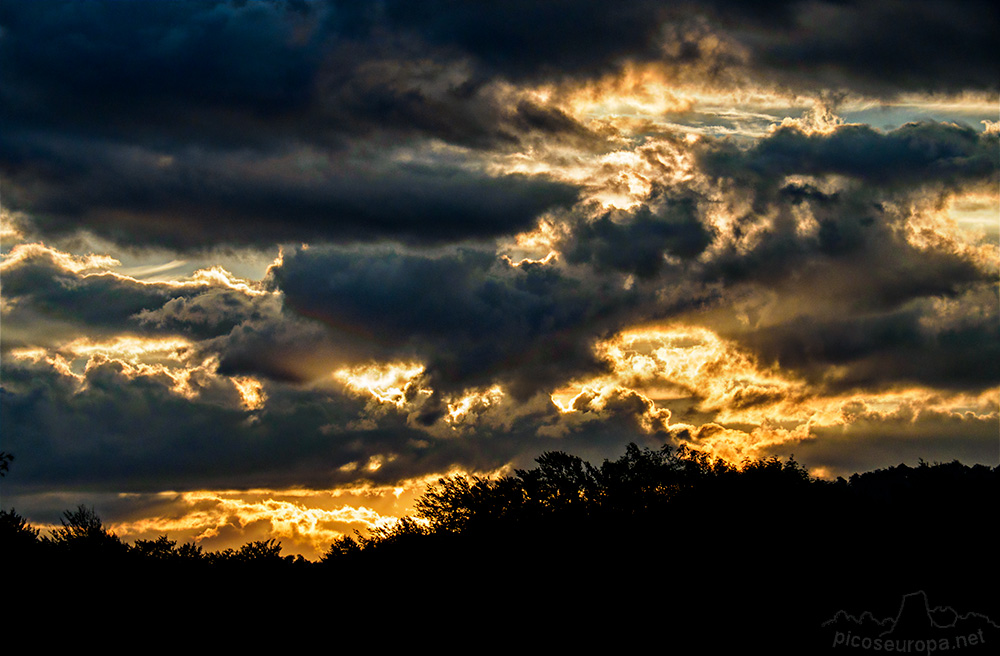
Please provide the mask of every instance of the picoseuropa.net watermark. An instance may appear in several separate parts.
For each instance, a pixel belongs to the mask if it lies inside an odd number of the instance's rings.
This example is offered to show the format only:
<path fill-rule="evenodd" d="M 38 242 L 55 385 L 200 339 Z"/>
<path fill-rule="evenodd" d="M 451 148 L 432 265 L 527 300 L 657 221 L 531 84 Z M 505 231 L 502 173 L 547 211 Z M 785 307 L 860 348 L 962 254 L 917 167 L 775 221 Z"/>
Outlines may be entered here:
<path fill-rule="evenodd" d="M 833 648 L 839 647 L 883 652 L 900 653 L 929 654 L 983 645 L 986 641 L 983 630 L 979 630 L 971 634 L 937 638 L 913 639 L 886 637 L 888 638 L 854 635 L 850 632 L 835 631 L 833 639 Z"/>
<path fill-rule="evenodd" d="M 1000 645 L 1000 626 L 989 617 L 979 612 L 959 610 L 949 606 L 930 606 L 926 593 L 919 591 L 903 595 L 899 609 L 894 617 L 878 618 L 868 611 L 853 616 L 846 611 L 840 611 L 822 625 L 831 631 L 833 653 L 893 653 L 927 655 L 963 651 L 969 654 L 1000 653 L 994 645 Z"/>

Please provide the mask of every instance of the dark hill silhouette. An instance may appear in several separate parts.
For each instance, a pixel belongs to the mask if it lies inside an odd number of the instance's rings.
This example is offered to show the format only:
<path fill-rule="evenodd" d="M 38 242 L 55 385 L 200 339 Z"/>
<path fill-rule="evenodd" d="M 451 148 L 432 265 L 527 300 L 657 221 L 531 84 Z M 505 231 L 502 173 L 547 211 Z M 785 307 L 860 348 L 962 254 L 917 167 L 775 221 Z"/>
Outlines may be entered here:
<path fill-rule="evenodd" d="M 4 592 L 50 614 L 89 612 L 102 617 L 109 611 L 139 627 L 194 603 L 209 604 L 214 621 L 246 622 L 248 609 L 296 608 L 296 621 L 367 621 L 374 614 L 396 627 L 404 625 L 440 638 L 459 625 L 505 639 L 535 639 L 534 631 L 589 645 L 600 636 L 615 636 L 617 648 L 655 638 L 681 653 L 732 653 L 763 648 L 768 654 L 840 653 L 829 638 L 837 632 L 878 636 L 894 626 L 911 633 L 946 626 L 966 630 L 947 607 L 929 609 L 916 598 L 890 609 L 905 593 L 924 589 L 935 599 L 999 618 L 993 523 L 999 469 L 956 463 L 894 467 L 831 481 L 813 478 L 793 459 L 750 460 L 738 467 L 687 449 L 644 449 L 631 444 L 622 457 L 596 466 L 563 452 L 543 453 L 536 467 L 498 478 L 454 477 L 441 479 L 417 502 L 415 515 L 381 531 L 337 539 L 318 563 L 281 555 L 281 543 L 266 540 L 215 553 L 162 538 L 126 544 L 104 528 L 91 508 L 66 512 L 62 529 L 42 537 L 12 510 L 3 514 L 0 529 L 6 571 L 16 570 L 33 584 Z M 855 617 L 842 609 L 860 607 L 869 611 Z"/>

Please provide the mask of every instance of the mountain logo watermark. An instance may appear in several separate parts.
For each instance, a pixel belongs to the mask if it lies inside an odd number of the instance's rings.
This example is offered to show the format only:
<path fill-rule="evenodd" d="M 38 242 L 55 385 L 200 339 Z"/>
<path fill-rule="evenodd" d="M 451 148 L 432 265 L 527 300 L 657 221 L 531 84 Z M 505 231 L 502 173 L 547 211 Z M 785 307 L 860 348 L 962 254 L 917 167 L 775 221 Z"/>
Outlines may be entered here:
<path fill-rule="evenodd" d="M 837 652 L 871 652 L 929 654 L 960 651 L 966 653 L 997 653 L 1000 648 L 1000 625 L 979 612 L 960 612 L 949 606 L 930 607 L 926 594 L 923 590 L 903 595 L 899 610 L 895 617 L 879 619 L 867 610 L 858 616 L 853 616 L 842 610 L 821 625 L 829 631 L 830 646 Z"/>

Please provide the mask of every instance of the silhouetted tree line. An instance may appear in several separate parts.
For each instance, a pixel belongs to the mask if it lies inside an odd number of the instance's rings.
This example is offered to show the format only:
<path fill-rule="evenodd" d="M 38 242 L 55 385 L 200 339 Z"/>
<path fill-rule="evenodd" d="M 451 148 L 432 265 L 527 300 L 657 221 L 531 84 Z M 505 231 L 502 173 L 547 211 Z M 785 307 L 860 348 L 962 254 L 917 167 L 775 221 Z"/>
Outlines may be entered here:
<path fill-rule="evenodd" d="M 82 506 L 63 514 L 62 526 L 43 536 L 13 510 L 0 513 L 3 555 L 8 567 L 22 564 L 52 583 L 72 572 L 94 583 L 130 586 L 138 578 L 177 601 L 195 589 L 226 589 L 236 595 L 318 596 L 330 603 L 356 595 L 388 595 L 405 590 L 435 591 L 454 604 L 448 585 L 489 585 L 494 604 L 522 608 L 572 607 L 585 614 L 613 612 L 623 603 L 634 614 L 693 630 L 712 630 L 711 617 L 725 617 L 729 626 L 749 630 L 776 620 L 786 630 L 818 627 L 820 621 L 861 598 L 895 603 L 901 594 L 921 589 L 961 600 L 982 613 L 995 607 L 995 505 L 1000 496 L 1000 468 L 954 462 L 891 467 L 831 481 L 812 477 L 795 459 L 753 459 L 736 466 L 687 448 L 649 449 L 630 444 L 622 457 L 596 466 L 565 452 L 545 452 L 534 467 L 496 478 L 462 475 L 439 479 L 416 503 L 415 513 L 392 526 L 336 540 L 318 562 L 282 555 L 280 543 L 271 539 L 213 553 L 163 537 L 128 544 L 106 529 L 94 511 Z M 634 596 L 656 592 L 656 606 L 636 606 Z"/>
<path fill-rule="evenodd" d="M 685 447 L 654 450 L 630 444 L 621 458 L 595 466 L 578 457 L 561 452 L 547 452 L 538 458 L 536 467 L 496 478 L 460 475 L 440 479 L 416 502 L 416 513 L 387 528 L 337 539 L 318 562 L 329 565 L 369 553 L 400 550 L 399 544 L 416 545 L 437 538 L 477 540 L 483 538 L 529 543 L 587 536 L 587 544 L 576 543 L 576 548 L 677 534 L 680 529 L 697 526 L 701 539 L 690 533 L 685 539 L 697 540 L 752 528 L 768 528 L 768 534 L 817 529 L 829 534 L 880 529 L 928 528 L 927 520 L 935 519 L 938 535 L 944 523 L 974 521 L 998 499 L 1000 468 L 954 462 L 892 467 L 830 481 L 813 477 L 793 458 L 750 459 L 738 466 Z M 301 557 L 281 556 L 281 544 L 277 540 L 254 541 L 237 548 L 211 552 L 191 543 L 179 545 L 166 536 L 127 543 L 105 528 L 96 512 L 82 505 L 63 514 L 60 527 L 44 537 L 13 509 L 0 511 L 0 529 L 6 554 L 165 563 L 242 564 L 309 564 Z"/>
<path fill-rule="evenodd" d="M 595 466 L 578 457 L 560 452 L 542 454 L 534 468 L 497 478 L 458 475 L 437 481 L 417 502 L 415 516 L 367 536 L 343 537 L 332 545 L 321 561 L 331 563 L 408 557 L 419 552 L 424 563 L 443 552 L 442 562 L 480 568 L 487 557 L 504 572 L 527 571 L 542 561 L 548 569 L 576 569 L 593 572 L 649 553 L 676 560 L 690 556 L 692 561 L 707 564 L 768 563 L 804 573 L 822 561 L 831 571 L 845 566 L 845 575 L 873 579 L 890 573 L 886 561 L 899 561 L 901 554 L 924 554 L 936 561 L 973 558 L 988 544 L 996 546 L 991 531 L 1000 482 L 1000 469 L 955 462 L 891 467 L 832 481 L 813 477 L 793 458 L 750 459 L 738 466 L 683 447 L 654 450 L 630 444 L 621 458 Z"/>
<path fill-rule="evenodd" d="M 60 521 L 62 527 L 51 530 L 50 535 L 43 536 L 13 509 L 0 511 L 0 533 L 3 537 L 4 556 L 21 562 L 86 563 L 112 567 L 119 565 L 157 565 L 262 566 L 281 564 L 301 565 L 308 562 L 300 556 L 281 556 L 281 544 L 276 540 L 251 541 L 237 549 L 229 548 L 218 551 L 205 551 L 201 546 L 191 543 L 180 544 L 164 535 L 152 540 L 139 539 L 130 544 L 105 527 L 94 509 L 81 505 L 74 510 L 65 511 Z"/>

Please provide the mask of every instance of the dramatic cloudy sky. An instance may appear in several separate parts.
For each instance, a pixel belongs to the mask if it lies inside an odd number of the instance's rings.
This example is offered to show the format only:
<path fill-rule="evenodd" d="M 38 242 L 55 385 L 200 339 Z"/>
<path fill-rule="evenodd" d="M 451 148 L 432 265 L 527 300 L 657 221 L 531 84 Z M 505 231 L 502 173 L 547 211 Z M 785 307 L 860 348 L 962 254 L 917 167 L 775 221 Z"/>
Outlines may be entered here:
<path fill-rule="evenodd" d="M 923 459 L 997 465 L 1000 458 L 1000 248 L 1000 23 L 995 1 L 899 0 L 780 1 L 522 0 L 494 3 L 453 0 L 169 2 L 0 0 L 0 200 L 2 211 L 2 449 L 15 455 L 2 500 L 41 527 L 57 522 L 61 511 L 86 502 L 125 539 L 166 534 L 214 549 L 273 536 L 291 553 L 318 556 L 334 538 L 404 514 L 425 483 L 449 472 L 490 473 L 529 465 L 545 450 L 563 450 L 597 462 L 622 455 L 625 445 L 686 444 L 729 459 L 792 455 L 817 475 L 834 476 Z"/>

